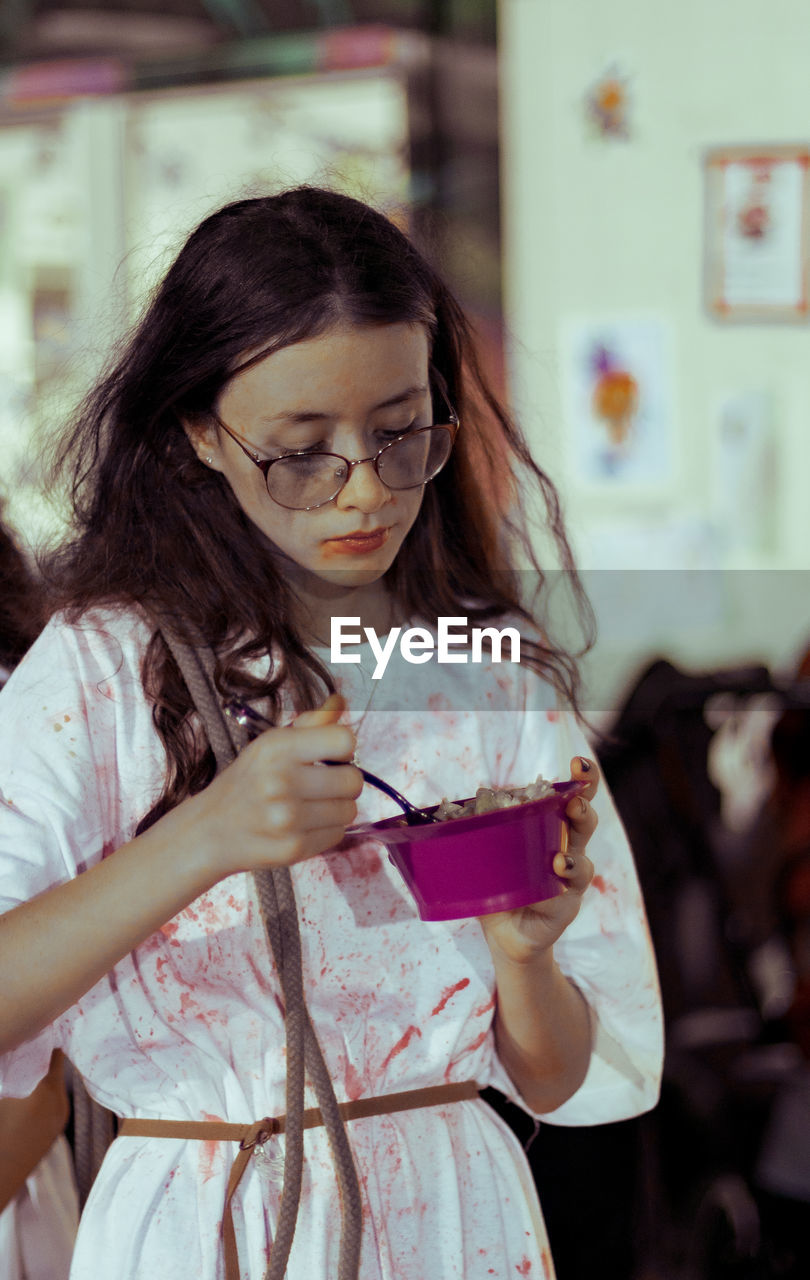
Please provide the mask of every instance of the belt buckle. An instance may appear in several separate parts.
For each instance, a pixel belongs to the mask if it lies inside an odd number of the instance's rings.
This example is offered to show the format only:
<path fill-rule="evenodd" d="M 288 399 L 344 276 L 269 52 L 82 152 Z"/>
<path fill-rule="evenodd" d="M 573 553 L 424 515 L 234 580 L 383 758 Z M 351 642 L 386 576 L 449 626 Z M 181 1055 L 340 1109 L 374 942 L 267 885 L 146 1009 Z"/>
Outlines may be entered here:
<path fill-rule="evenodd" d="M 284 1160 L 283 1151 L 269 1146 L 269 1139 L 280 1136 L 281 1128 L 278 1118 L 266 1118 L 240 1142 L 240 1149 L 250 1153 L 251 1162 L 265 1181 L 273 1182 L 283 1174 Z"/>
<path fill-rule="evenodd" d="M 257 1155 L 263 1149 L 268 1139 L 279 1134 L 281 1129 L 278 1117 L 265 1117 L 248 1131 L 247 1135 L 241 1139 L 239 1145 L 241 1151 L 252 1151 Z"/>

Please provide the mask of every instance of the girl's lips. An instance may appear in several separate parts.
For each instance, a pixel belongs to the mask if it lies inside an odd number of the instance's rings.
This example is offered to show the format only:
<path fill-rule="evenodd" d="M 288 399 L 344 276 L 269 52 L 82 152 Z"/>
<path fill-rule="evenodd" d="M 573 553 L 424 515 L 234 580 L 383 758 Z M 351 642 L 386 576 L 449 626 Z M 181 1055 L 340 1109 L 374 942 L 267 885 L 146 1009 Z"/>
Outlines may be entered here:
<path fill-rule="evenodd" d="M 339 538 L 333 538 L 325 541 L 324 546 L 325 551 L 330 554 L 347 554 L 354 555 L 363 554 L 375 551 L 382 547 L 388 539 L 390 532 L 390 527 L 384 527 L 365 533 L 359 531 Z"/>

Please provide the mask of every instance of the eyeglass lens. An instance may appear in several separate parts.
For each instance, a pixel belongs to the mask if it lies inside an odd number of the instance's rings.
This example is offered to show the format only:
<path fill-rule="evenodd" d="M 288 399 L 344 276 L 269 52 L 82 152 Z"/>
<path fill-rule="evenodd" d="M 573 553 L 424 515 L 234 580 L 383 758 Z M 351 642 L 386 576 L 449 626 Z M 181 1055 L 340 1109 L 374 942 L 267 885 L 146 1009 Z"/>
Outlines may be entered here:
<path fill-rule="evenodd" d="M 275 461 L 266 471 L 267 490 L 272 498 L 291 509 L 305 509 L 324 504 L 337 496 L 347 480 L 349 469 L 345 460 L 328 452 L 285 456 Z M 385 447 L 373 463 L 382 482 L 390 489 L 405 489 L 418 486 L 433 478 L 447 461 L 452 448 L 453 436 L 451 431 L 440 425 L 415 431 Z"/>

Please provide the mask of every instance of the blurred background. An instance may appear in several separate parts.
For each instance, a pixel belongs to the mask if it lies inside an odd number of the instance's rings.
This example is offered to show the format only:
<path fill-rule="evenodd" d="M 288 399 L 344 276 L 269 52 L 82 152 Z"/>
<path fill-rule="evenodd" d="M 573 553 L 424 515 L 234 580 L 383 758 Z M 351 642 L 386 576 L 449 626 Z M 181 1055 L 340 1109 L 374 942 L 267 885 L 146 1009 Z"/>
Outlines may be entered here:
<path fill-rule="evenodd" d="M 805 1229 L 810 1195 L 810 729 L 810 327 L 810 14 L 804 0 L 680 0 L 320 0 L 5 0 L 0 9 L 0 501 L 24 551 L 34 553 L 63 527 L 40 457 L 192 226 L 220 202 L 306 180 L 337 186 L 381 206 L 413 233 L 444 270 L 474 319 L 489 375 L 519 415 L 537 456 L 561 490 L 570 532 L 598 618 L 599 642 L 584 662 L 586 711 L 637 856 L 659 960 L 669 1030 L 662 1105 L 645 1120 L 581 1131 L 543 1129 L 528 1149 L 546 1208 L 560 1280 L 598 1275 L 639 1280 L 810 1275 Z"/>

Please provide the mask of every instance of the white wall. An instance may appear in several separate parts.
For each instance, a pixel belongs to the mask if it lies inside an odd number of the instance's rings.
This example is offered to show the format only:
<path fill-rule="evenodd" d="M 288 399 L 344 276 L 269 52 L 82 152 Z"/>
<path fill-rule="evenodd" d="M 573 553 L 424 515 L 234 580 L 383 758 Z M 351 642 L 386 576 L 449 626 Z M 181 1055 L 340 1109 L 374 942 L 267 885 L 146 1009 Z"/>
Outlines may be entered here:
<path fill-rule="evenodd" d="M 609 616 L 601 655 L 617 684 L 651 648 L 702 666 L 760 656 L 774 664 L 787 664 L 810 637 L 810 573 L 810 559 L 810 326 L 806 324 L 720 324 L 706 316 L 703 299 L 704 205 L 703 154 L 709 148 L 743 143 L 810 143 L 810 11 L 805 0 L 680 0 L 500 0 L 500 24 L 505 284 L 513 392 L 536 450 L 564 491 L 573 536 L 585 563 L 605 567 L 612 530 L 638 535 L 636 553 L 629 560 L 619 548 L 615 567 L 677 568 L 679 546 L 683 546 L 683 567 L 725 568 L 713 618 L 681 625 L 676 610 L 641 610 L 638 635 L 619 634 Z M 660 316 L 672 329 L 673 381 L 672 406 L 681 459 L 672 487 L 663 497 L 589 495 L 584 501 L 567 468 L 560 340 L 566 317 L 632 314 Z M 715 522 L 713 456 L 720 406 L 727 396 L 760 393 L 774 427 L 776 477 L 771 544 L 729 548 Z M 613 63 L 627 79 L 632 109 L 630 139 L 598 140 L 586 123 L 584 96 Z M 690 556 L 686 527 L 698 537 L 706 524 L 719 539 Z M 681 530 L 660 562 L 660 530 Z"/>

